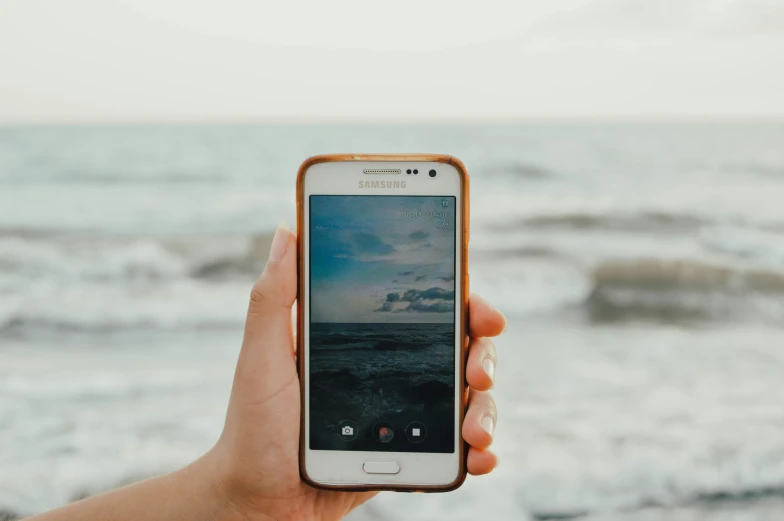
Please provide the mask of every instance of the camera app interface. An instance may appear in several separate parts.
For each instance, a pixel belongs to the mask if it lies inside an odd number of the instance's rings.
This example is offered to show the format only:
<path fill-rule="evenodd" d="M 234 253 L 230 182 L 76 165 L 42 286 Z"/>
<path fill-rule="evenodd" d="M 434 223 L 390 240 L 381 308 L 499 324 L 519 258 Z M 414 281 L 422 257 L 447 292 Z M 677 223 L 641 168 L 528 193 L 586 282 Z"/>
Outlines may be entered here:
<path fill-rule="evenodd" d="M 455 197 L 411 196 L 348 196 L 310 195 L 310 395 L 309 449 L 449 453 L 454 452 L 455 419 Z"/>

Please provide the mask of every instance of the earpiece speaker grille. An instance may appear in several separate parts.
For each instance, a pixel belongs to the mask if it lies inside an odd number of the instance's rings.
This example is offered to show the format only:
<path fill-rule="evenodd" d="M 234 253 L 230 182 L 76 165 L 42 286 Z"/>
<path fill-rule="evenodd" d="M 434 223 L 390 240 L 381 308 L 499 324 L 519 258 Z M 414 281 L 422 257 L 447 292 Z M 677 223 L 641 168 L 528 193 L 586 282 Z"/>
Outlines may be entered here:
<path fill-rule="evenodd" d="M 363 172 L 365 174 L 401 174 L 401 170 L 399 169 L 364 169 Z"/>

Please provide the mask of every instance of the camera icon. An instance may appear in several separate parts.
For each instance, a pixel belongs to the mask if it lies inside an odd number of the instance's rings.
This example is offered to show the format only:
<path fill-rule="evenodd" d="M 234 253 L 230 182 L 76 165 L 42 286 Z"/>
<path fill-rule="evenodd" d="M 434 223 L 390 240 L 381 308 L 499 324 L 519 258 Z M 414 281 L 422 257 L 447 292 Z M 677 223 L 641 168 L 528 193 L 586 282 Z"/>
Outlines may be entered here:
<path fill-rule="evenodd" d="M 357 425 L 353 421 L 344 420 L 339 423 L 337 429 L 337 434 L 342 440 L 347 441 L 351 441 L 355 439 L 358 433 Z"/>

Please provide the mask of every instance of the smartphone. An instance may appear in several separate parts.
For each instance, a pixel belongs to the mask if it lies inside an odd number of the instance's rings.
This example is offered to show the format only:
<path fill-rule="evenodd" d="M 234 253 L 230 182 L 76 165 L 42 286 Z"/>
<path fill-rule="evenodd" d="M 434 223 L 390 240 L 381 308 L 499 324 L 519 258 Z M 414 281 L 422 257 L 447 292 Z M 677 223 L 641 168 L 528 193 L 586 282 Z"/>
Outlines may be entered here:
<path fill-rule="evenodd" d="M 300 167 L 297 184 L 299 276 L 297 349 L 302 401 L 300 441 L 300 473 L 305 481 L 321 489 L 360 490 L 447 491 L 459 487 L 465 479 L 467 450 L 460 434 L 468 395 L 464 372 L 467 343 L 468 174 L 459 159 L 443 155 L 328 155 L 309 158 Z"/>

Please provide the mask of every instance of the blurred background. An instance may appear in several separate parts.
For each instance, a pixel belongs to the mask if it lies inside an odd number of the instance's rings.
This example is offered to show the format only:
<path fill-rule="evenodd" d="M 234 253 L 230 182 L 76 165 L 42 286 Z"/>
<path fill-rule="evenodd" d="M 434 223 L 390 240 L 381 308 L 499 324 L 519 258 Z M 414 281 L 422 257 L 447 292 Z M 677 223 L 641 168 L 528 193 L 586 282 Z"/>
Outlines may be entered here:
<path fill-rule="evenodd" d="M 500 362 L 495 393 L 500 409 L 497 471 L 447 495 L 382 494 L 350 516 L 353 521 L 419 520 L 742 521 L 780 519 L 784 501 L 784 4 L 778 0 L 628 0 L 321 2 L 135 0 L 0 0 L 0 511 L 10 516 L 30 514 L 183 465 L 207 450 L 220 434 L 251 284 L 263 268 L 271 232 L 282 217 L 293 223 L 296 167 L 310 154 L 336 152 L 437 152 L 461 157 L 472 175 L 471 287 L 491 300 L 510 319 L 507 333 L 497 341 Z"/>

